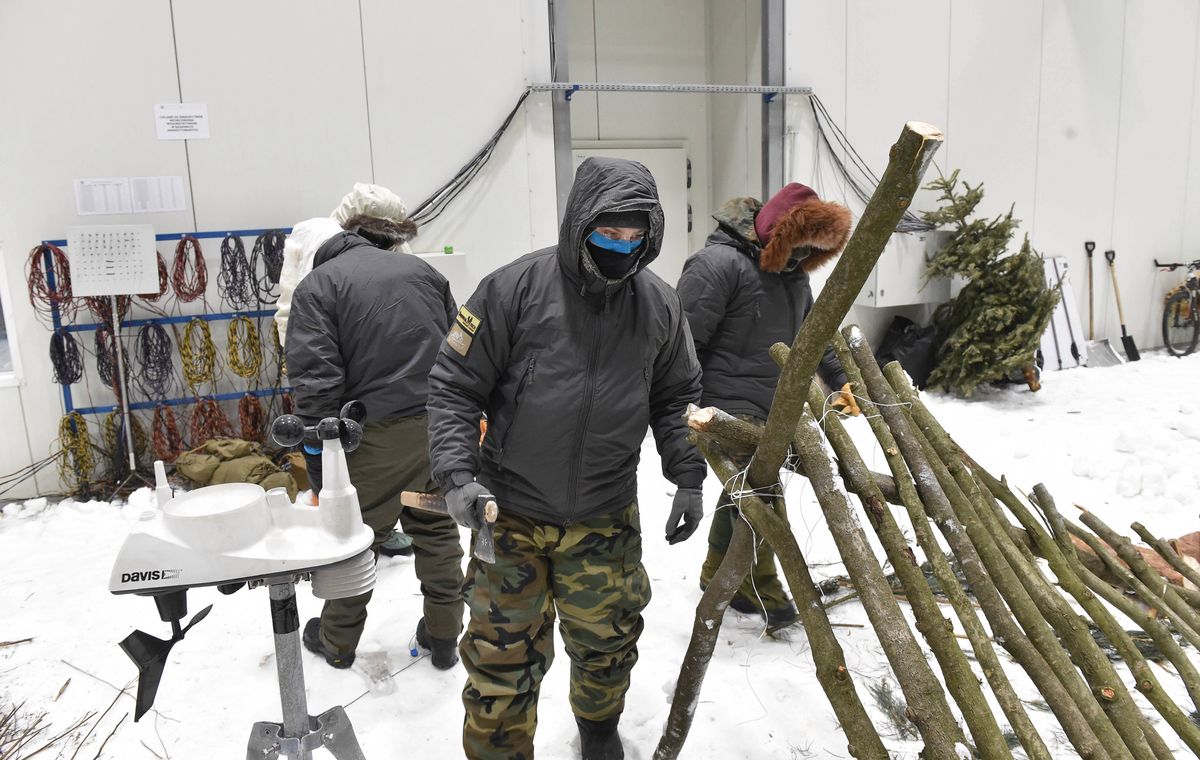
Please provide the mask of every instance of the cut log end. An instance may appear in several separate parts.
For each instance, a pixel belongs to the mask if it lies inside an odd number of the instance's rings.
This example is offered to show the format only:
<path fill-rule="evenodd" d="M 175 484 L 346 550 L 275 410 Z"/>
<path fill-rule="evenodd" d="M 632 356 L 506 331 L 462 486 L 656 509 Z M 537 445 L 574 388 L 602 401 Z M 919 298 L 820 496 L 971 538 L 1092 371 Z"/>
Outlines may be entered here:
<path fill-rule="evenodd" d="M 916 121 L 910 121 L 905 123 L 905 129 L 913 132 L 919 135 L 926 140 L 934 140 L 939 142 L 944 140 L 944 134 L 941 129 L 928 123 Z"/>

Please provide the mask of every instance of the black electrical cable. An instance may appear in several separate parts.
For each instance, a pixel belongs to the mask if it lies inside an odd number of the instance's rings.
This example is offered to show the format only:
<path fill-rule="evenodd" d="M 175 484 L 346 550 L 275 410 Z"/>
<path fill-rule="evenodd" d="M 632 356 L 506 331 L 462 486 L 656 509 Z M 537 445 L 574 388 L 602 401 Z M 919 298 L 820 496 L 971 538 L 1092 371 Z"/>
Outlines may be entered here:
<path fill-rule="evenodd" d="M 134 375 L 135 382 L 143 394 L 152 399 L 165 399 L 172 391 L 174 372 L 171 340 L 168 332 L 160 323 L 149 323 L 139 327 L 134 344 L 134 353 L 138 371 Z"/>
<path fill-rule="evenodd" d="M 217 278 L 219 296 L 230 305 L 233 310 L 246 310 L 257 300 L 257 289 L 241 237 L 229 233 L 222 241 L 221 248 L 220 271 Z"/>
<path fill-rule="evenodd" d="M 73 335 L 62 328 L 52 333 L 49 352 L 52 365 L 54 382 L 63 385 L 77 383 L 82 379 L 84 370 L 81 347 Z"/>
<path fill-rule="evenodd" d="M 496 147 L 531 91 L 528 87 L 522 93 L 511 110 L 498 128 L 481 149 L 465 163 L 451 179 L 418 205 L 408 216 L 408 220 L 419 226 L 430 223 L 437 219 L 444 211 L 462 192 L 478 174 L 491 158 Z"/>
<path fill-rule="evenodd" d="M 286 234 L 281 230 L 270 230 L 258 236 L 253 246 L 249 265 L 250 275 L 257 300 L 260 305 L 271 304 L 277 302 L 279 294 L 276 288 L 280 278 Z M 260 275 L 260 260 L 262 271 Z"/>
<path fill-rule="evenodd" d="M 94 335 L 95 353 L 99 377 L 104 385 L 112 389 L 120 397 L 120 381 L 115 382 L 117 377 L 116 360 L 116 342 L 114 333 L 109 325 L 102 323 L 96 327 Z M 127 359 L 123 354 L 122 359 Z"/>

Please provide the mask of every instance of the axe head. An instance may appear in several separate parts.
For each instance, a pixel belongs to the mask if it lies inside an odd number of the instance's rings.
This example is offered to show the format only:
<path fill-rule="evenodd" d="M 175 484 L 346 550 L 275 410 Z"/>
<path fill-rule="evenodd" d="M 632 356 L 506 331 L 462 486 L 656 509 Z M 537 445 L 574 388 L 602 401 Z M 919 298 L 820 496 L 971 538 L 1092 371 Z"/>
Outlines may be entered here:
<path fill-rule="evenodd" d="M 475 533 L 472 548 L 473 556 L 483 562 L 490 564 L 495 563 L 494 532 L 494 524 L 497 512 L 495 497 L 489 494 L 482 494 L 477 499 L 475 507 L 483 527 Z"/>

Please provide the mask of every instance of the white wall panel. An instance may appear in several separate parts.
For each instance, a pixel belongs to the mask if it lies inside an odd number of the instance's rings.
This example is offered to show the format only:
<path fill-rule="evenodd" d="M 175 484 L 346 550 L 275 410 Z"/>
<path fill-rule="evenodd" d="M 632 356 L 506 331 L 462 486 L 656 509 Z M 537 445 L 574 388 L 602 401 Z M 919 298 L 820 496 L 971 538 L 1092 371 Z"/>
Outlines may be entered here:
<path fill-rule="evenodd" d="M 1025 223 L 1014 238 L 1019 245 L 1021 234 L 1033 228 L 1040 67 L 1042 54 L 1041 31 L 1043 0 L 1014 0 L 1004 3 L 982 3 L 956 7 L 951 14 L 949 77 L 949 104 L 946 148 L 953 157 L 953 164 L 941 163 L 945 170 L 961 169 L 961 178 L 973 184 L 986 183 L 986 194 L 977 212 L 988 217 L 1005 213 L 1015 202 L 1015 215 Z"/>
<path fill-rule="evenodd" d="M 1096 241 L 1095 306 L 1098 337 L 1103 337 L 1104 316 L 1111 302 L 1101 254 L 1110 245 L 1121 89 L 1122 44 L 1125 13 L 1125 0 L 1046 0 L 1043 24 L 1039 138 L 1037 145 L 1037 178 L 1033 244 L 1046 255 L 1068 256 L 1082 325 L 1087 321 L 1087 276 L 1083 241 Z"/>
<path fill-rule="evenodd" d="M 1154 257 L 1174 259 L 1179 256 L 1187 177 L 1187 156 L 1191 132 L 1192 102 L 1198 5 L 1192 0 L 1129 0 L 1125 20 L 1125 48 L 1112 244 L 1116 252 L 1126 322 L 1140 345 L 1161 345 L 1161 298 L 1171 278 L 1159 278 L 1151 264 Z M 1109 335 L 1119 334 L 1114 310 L 1108 313 Z"/>
<path fill-rule="evenodd" d="M 5 104 L 0 110 L 0 242 L 9 289 L 6 294 L 13 318 L 7 329 L 16 336 L 23 368 L 22 388 L 0 388 L 0 411 L 8 421 L 14 404 L 23 404 L 29 444 L 0 446 L 0 472 L 10 472 L 27 463 L 30 447 L 35 459 L 52 452 L 62 407 L 60 387 L 53 383 L 47 353 L 50 331 L 34 317 L 24 286 L 27 252 L 42 239 L 66 237 L 66 227 L 76 224 L 152 223 L 158 230 L 191 228 L 191 209 L 184 213 L 77 217 L 71 180 L 86 177 L 188 175 L 182 143 L 156 139 L 153 117 L 153 104 L 178 101 L 168 4 L 150 0 L 139 0 L 117 4 L 71 1 L 13 0 L 0 4 L 0 88 Z M 37 486 L 46 492 L 60 490 L 52 467 L 37 477 Z M 32 494 L 32 483 L 9 496 Z"/>
<path fill-rule="evenodd" d="M 761 95 L 709 95 L 709 152 L 711 187 L 709 196 L 710 208 L 714 210 L 732 197 L 761 194 Z M 761 81 L 760 18 L 761 0 L 708 0 L 708 82 L 715 84 L 757 84 Z M 697 219 L 695 224 L 712 229 L 712 219 Z"/>
<path fill-rule="evenodd" d="M 844 129 L 846 124 L 847 20 L 847 5 L 842 3 L 829 3 L 818 0 L 803 0 L 785 5 L 785 19 L 787 26 L 785 37 L 785 83 L 790 86 L 810 86 L 836 122 Z M 814 188 L 823 198 L 847 203 L 844 181 L 828 161 L 818 162 L 818 139 L 809 102 L 805 97 L 789 96 L 787 103 L 787 126 L 789 133 L 785 180 L 805 183 Z M 844 152 L 837 150 L 838 155 L 844 158 Z"/>
<path fill-rule="evenodd" d="M 1196 58 L 1194 64 L 1191 123 L 1191 134 L 1189 140 L 1189 167 L 1187 188 L 1185 198 L 1185 217 L 1181 245 L 1180 260 L 1190 261 L 1200 257 L 1200 214 L 1196 210 L 1200 200 L 1200 26 L 1198 26 L 1196 52 Z"/>
<path fill-rule="evenodd" d="M 329 213 L 355 182 L 370 182 L 372 177 L 358 5 L 330 0 L 241 2 L 237 0 L 174 0 L 174 11 L 183 102 L 208 103 L 211 139 L 188 142 L 199 230 L 288 226 L 299 220 Z"/>

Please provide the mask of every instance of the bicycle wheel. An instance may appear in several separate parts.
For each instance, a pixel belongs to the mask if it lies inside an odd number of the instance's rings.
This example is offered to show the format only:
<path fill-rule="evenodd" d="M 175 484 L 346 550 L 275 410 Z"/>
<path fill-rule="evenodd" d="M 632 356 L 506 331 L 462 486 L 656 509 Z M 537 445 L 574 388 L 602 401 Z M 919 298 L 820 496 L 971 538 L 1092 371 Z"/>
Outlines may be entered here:
<path fill-rule="evenodd" d="M 1163 333 L 1164 345 L 1171 354 L 1177 356 L 1186 356 L 1194 350 L 1200 337 L 1200 317 L 1197 313 L 1197 306 L 1190 291 L 1181 288 L 1170 296 L 1165 303 L 1163 317 Z"/>

